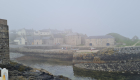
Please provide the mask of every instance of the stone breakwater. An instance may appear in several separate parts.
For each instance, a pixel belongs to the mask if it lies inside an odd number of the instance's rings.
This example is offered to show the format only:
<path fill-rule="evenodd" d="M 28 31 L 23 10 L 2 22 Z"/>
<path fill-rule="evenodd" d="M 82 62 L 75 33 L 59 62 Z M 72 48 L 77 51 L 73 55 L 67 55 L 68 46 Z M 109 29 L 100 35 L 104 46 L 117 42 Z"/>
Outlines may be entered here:
<path fill-rule="evenodd" d="M 74 53 L 73 56 L 73 62 L 76 63 L 81 63 L 85 62 L 89 63 L 87 62 L 100 63 L 113 62 L 128 61 L 139 61 L 140 59 L 140 47 L 126 47 L 122 48 L 105 48 L 97 52 L 93 53 L 92 52 L 88 53 L 87 52 L 83 53 Z"/>
<path fill-rule="evenodd" d="M 106 48 L 95 53 L 83 54 L 85 55 L 79 54 L 78 56 L 76 53 L 73 59 L 75 60 L 73 60 L 76 64 L 74 66 L 82 68 L 94 70 L 101 71 L 118 72 L 129 72 L 133 73 L 135 72 L 139 74 L 140 74 L 140 47 L 126 47 L 122 48 Z"/>
<path fill-rule="evenodd" d="M 122 54 L 136 54 L 140 53 L 140 46 L 136 47 L 124 47 L 116 48 L 118 47 L 114 48 L 113 48 L 115 52 L 115 53 Z M 108 49 L 110 49 L 109 47 Z"/>
<path fill-rule="evenodd" d="M 95 64 L 91 66 L 95 67 L 96 67 L 96 66 L 100 68 L 101 67 L 101 69 L 97 69 L 97 68 L 91 70 L 99 70 L 103 69 L 103 71 L 130 71 L 128 72 L 134 71 L 139 72 L 140 70 L 139 71 L 140 54 L 140 47 L 126 47 L 124 48 L 105 48 L 97 52 L 82 52 L 78 53 L 70 50 L 68 51 L 63 51 L 65 50 L 61 51 L 62 50 L 54 51 L 48 51 L 36 49 L 23 49 L 25 48 L 17 49 L 9 49 L 13 52 L 19 52 L 29 55 L 33 55 L 40 56 L 44 57 L 53 58 L 68 59 L 73 60 L 73 64 L 86 63 L 91 64 Z M 82 67 L 88 69 L 92 69 L 87 66 Z M 108 67 L 108 65 L 109 66 L 112 65 L 114 66 L 114 68 Z M 118 70 L 118 66 L 117 68 L 116 65 L 120 66 Z M 103 67 L 102 66 L 103 66 L 107 67 L 107 68 L 107 69 Z M 137 68 L 133 70 L 132 68 Z M 81 66 L 76 66 L 79 67 Z M 105 66 L 106 64 L 107 66 Z M 131 65 L 133 66 L 130 66 Z"/>
<path fill-rule="evenodd" d="M 140 74 L 140 62 L 130 62 L 128 63 L 104 63 L 100 64 L 94 63 L 85 63 L 81 64 L 83 63 L 79 64 L 76 64 L 73 66 L 77 67 L 87 69 L 98 71 L 102 71 L 113 72 L 122 72 L 123 73 L 128 72 L 133 74 L 137 73 L 135 74 Z"/>
<path fill-rule="evenodd" d="M 34 49 L 20 48 L 10 48 L 10 52 L 16 52 L 21 53 L 27 55 L 36 56 L 48 58 L 54 58 L 63 59 L 72 60 L 73 59 L 73 55 L 74 51 L 70 50 L 66 51 L 67 50 L 46 50 L 38 49 Z"/>

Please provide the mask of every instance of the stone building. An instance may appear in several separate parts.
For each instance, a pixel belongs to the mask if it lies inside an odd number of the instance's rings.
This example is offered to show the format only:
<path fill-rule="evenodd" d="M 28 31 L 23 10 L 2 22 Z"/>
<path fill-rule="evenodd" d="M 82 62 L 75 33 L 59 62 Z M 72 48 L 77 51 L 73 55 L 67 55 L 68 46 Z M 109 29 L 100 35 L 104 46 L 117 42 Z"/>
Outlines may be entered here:
<path fill-rule="evenodd" d="M 34 37 L 30 36 L 28 36 L 25 38 L 26 42 L 25 40 L 25 45 L 34 45 Z"/>
<path fill-rule="evenodd" d="M 32 29 L 26 29 L 24 28 L 19 30 L 18 29 L 17 34 L 20 36 L 25 36 L 23 35 L 29 36 L 34 35 L 34 30 Z"/>
<path fill-rule="evenodd" d="M 7 20 L 1 19 L 0 20 L 0 64 L 5 64 L 9 63 L 10 59 L 9 61 L 9 29 L 7 24 Z"/>
<path fill-rule="evenodd" d="M 49 36 L 47 37 L 43 37 L 42 40 L 42 44 L 45 45 L 53 45 L 53 38 Z"/>
<path fill-rule="evenodd" d="M 87 36 L 86 34 L 84 35 L 85 34 L 80 34 L 81 38 L 81 44 L 84 45 L 85 45 Z"/>
<path fill-rule="evenodd" d="M 138 40 L 140 39 L 136 36 L 135 35 L 132 39 L 132 41 Z"/>
<path fill-rule="evenodd" d="M 34 45 L 42 45 L 42 38 L 39 36 L 34 36 Z"/>
<path fill-rule="evenodd" d="M 114 45 L 115 40 L 114 37 L 113 37 L 109 35 L 104 35 L 106 36 L 89 36 L 86 40 L 86 46 L 99 47 L 113 47 Z"/>
<path fill-rule="evenodd" d="M 63 44 L 64 42 L 63 43 L 64 40 L 62 35 L 53 35 L 54 41 L 53 39 L 55 45 L 56 44 Z"/>
<path fill-rule="evenodd" d="M 73 29 L 66 29 L 65 28 L 64 33 L 67 34 L 73 33 L 72 30 Z"/>
<path fill-rule="evenodd" d="M 80 45 L 81 45 L 81 36 L 77 33 L 72 33 L 67 35 L 66 35 L 65 39 L 65 43 L 69 45 L 75 45 L 73 46 Z"/>
<path fill-rule="evenodd" d="M 52 34 L 50 30 L 48 29 L 43 29 L 45 30 L 40 30 L 35 33 L 34 34 L 34 35 L 38 35 L 39 34 L 41 36 L 47 36 Z"/>
<path fill-rule="evenodd" d="M 15 39 L 14 42 L 19 45 L 25 45 L 25 39 L 23 37 L 19 37 Z"/>

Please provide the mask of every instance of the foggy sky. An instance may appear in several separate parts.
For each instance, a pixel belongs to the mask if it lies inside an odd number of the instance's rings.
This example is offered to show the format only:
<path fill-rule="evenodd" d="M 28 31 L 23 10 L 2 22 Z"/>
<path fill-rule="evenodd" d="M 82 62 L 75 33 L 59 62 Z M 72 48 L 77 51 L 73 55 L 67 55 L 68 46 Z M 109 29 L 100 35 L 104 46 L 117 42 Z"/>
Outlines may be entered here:
<path fill-rule="evenodd" d="M 39 30 L 42 29 L 59 29 L 57 30 L 71 29 L 75 32 L 83 33 L 89 35 L 87 36 L 103 35 L 114 32 L 114 33 L 118 33 L 124 36 L 131 38 L 136 35 L 140 38 L 140 0 L 1 0 L 0 3 L 0 18 L 3 19 L 7 19 L 10 30 L 15 29 L 19 29 L 23 28 Z"/>

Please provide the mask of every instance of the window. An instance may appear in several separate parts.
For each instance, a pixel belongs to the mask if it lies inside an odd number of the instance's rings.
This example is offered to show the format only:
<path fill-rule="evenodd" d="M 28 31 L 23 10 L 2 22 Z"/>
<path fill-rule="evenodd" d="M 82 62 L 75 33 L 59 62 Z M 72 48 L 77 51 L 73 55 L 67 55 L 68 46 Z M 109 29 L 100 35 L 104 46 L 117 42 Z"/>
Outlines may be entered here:
<path fill-rule="evenodd" d="M 110 46 L 110 43 L 106 43 L 106 46 Z"/>
<path fill-rule="evenodd" d="M 89 46 L 92 46 L 92 43 L 89 43 Z"/>

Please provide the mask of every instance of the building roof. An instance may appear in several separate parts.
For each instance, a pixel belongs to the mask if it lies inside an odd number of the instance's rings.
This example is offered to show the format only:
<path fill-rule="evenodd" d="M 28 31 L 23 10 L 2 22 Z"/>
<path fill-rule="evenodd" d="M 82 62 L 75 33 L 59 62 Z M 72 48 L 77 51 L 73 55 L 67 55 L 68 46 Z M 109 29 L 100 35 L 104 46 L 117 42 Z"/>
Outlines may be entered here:
<path fill-rule="evenodd" d="M 71 33 L 69 34 L 65 35 L 68 36 L 79 35 L 78 33 Z"/>
<path fill-rule="evenodd" d="M 63 36 L 62 35 L 54 34 L 53 37 L 56 38 L 63 38 Z"/>
<path fill-rule="evenodd" d="M 50 30 L 49 29 L 46 29 L 42 30 L 38 30 L 41 32 L 50 32 Z"/>
<path fill-rule="evenodd" d="M 32 29 L 27 29 L 23 28 L 23 29 L 16 30 L 18 31 L 25 30 L 27 32 L 34 32 L 34 30 Z"/>
<path fill-rule="evenodd" d="M 24 37 L 18 37 L 14 40 L 22 40 L 20 39 Z"/>
<path fill-rule="evenodd" d="M 41 39 L 46 40 L 53 40 L 53 38 L 51 37 L 44 37 Z"/>
<path fill-rule="evenodd" d="M 109 35 L 105 35 L 103 36 L 90 36 L 86 39 L 102 39 L 111 38 L 115 38 Z"/>
<path fill-rule="evenodd" d="M 41 36 L 34 36 L 34 40 L 38 40 L 42 39 Z"/>
<path fill-rule="evenodd" d="M 28 39 L 26 40 L 32 40 L 33 42 L 34 38 L 35 37 L 29 36 L 25 37 Z"/>
<path fill-rule="evenodd" d="M 26 32 L 34 32 L 34 30 L 32 29 L 25 29 Z"/>
<path fill-rule="evenodd" d="M 41 39 L 50 39 L 50 37 L 44 37 Z"/>

